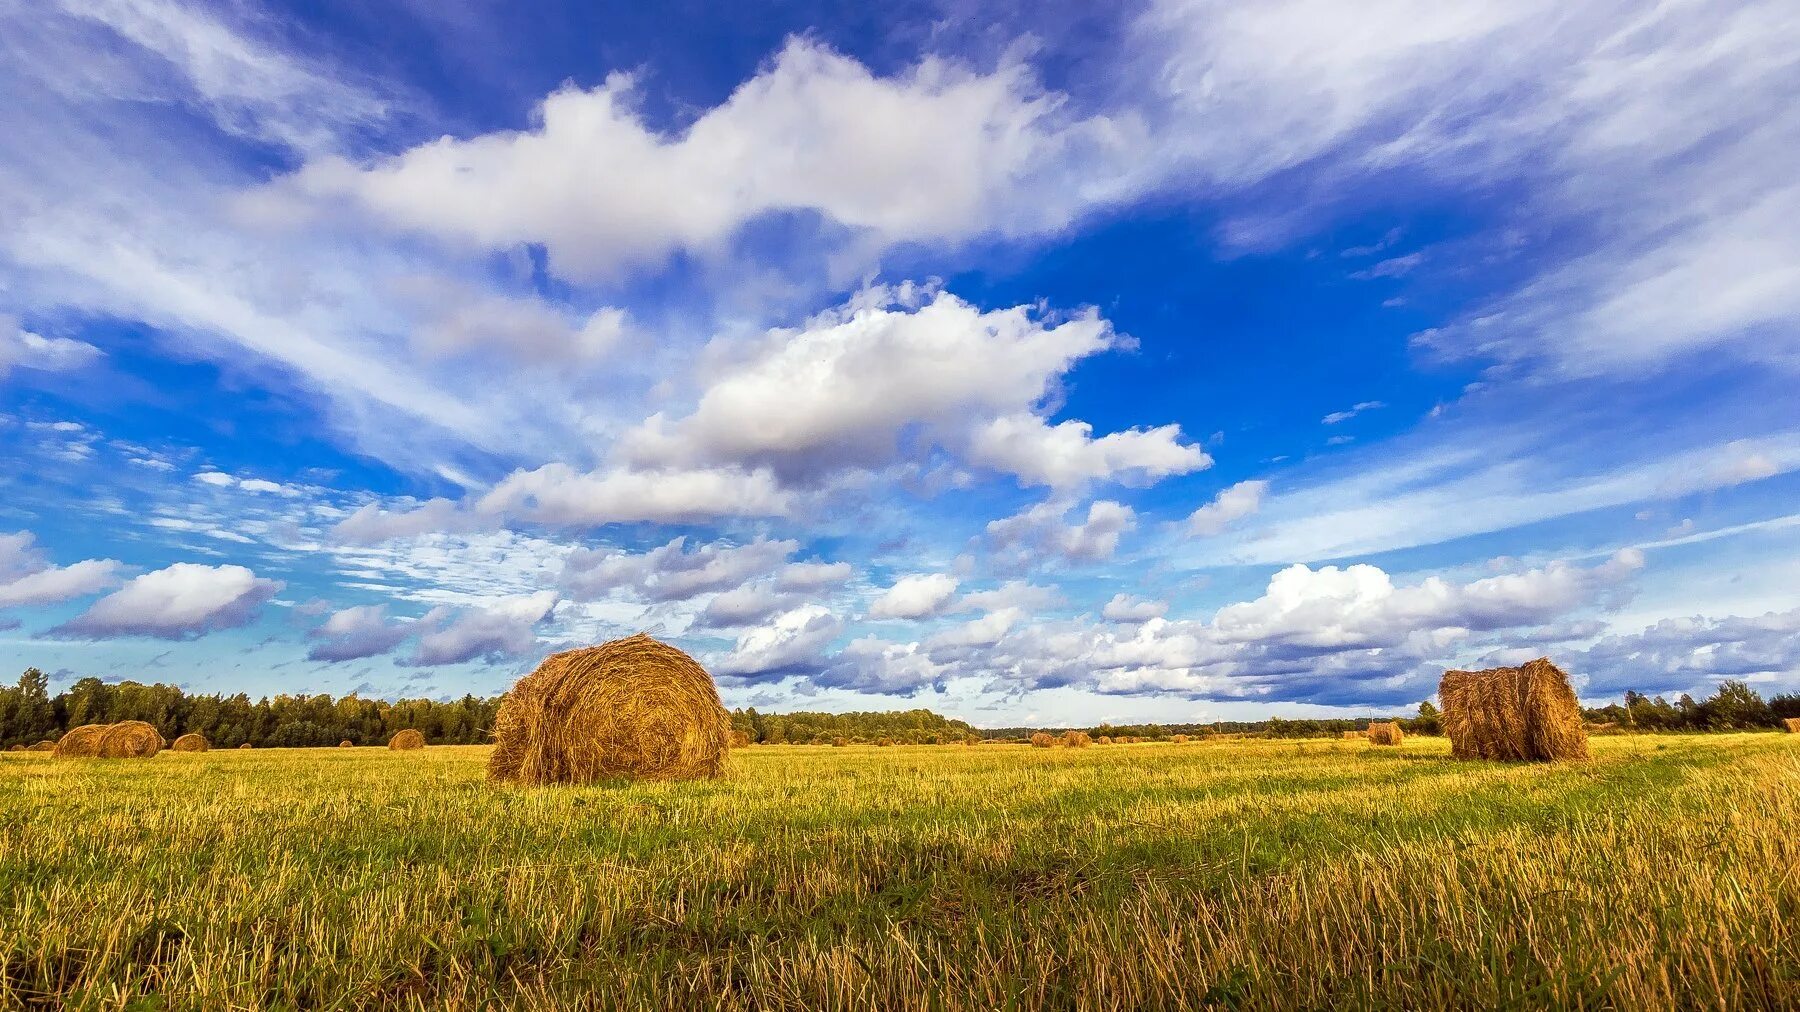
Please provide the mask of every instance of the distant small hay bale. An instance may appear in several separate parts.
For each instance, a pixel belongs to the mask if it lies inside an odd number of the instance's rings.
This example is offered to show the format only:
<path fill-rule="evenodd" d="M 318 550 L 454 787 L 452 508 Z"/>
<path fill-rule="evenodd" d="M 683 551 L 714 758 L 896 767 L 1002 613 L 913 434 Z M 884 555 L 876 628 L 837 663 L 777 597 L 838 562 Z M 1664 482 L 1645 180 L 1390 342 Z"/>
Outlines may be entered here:
<path fill-rule="evenodd" d="M 103 724 L 88 724 L 71 729 L 60 738 L 52 749 L 56 757 L 96 757 L 99 740 L 110 726 Z"/>
<path fill-rule="evenodd" d="M 884 736 L 877 738 L 874 744 L 879 747 L 890 747 L 895 745 L 895 739 Z"/>
<path fill-rule="evenodd" d="M 1404 732 L 1396 722 L 1373 722 L 1369 725 L 1367 736 L 1371 744 L 1385 746 L 1396 746 L 1401 745 L 1404 739 Z"/>
<path fill-rule="evenodd" d="M 146 758 L 154 756 L 166 747 L 166 742 L 153 725 L 143 721 L 129 720 L 108 726 L 95 745 L 95 755 L 101 758 Z"/>
<path fill-rule="evenodd" d="M 749 734 L 741 730 L 733 729 L 729 735 L 729 744 L 731 748 L 748 747 L 752 742 Z"/>
<path fill-rule="evenodd" d="M 1186 734 L 1176 734 L 1172 736 L 1171 741 L 1177 744 L 1185 744 L 1190 740 L 1190 736 Z"/>
<path fill-rule="evenodd" d="M 1048 733 L 1042 731 L 1031 734 L 1029 741 L 1030 745 L 1039 748 L 1048 748 L 1052 747 L 1057 743 L 1057 739 Z"/>
<path fill-rule="evenodd" d="M 51 740 L 44 740 L 27 747 L 26 751 L 33 752 L 49 752 L 54 750 L 57 743 Z"/>
<path fill-rule="evenodd" d="M 1440 682 L 1443 730 L 1451 740 L 1453 758 L 1516 761 L 1548 761 L 1588 759 L 1589 750 L 1578 701 L 1565 674 L 1545 657 L 1518 667 L 1471 671 L 1449 670 Z"/>
<path fill-rule="evenodd" d="M 841 736 L 837 736 L 832 738 L 830 743 L 832 747 L 846 747 L 849 743 L 845 737 Z"/>
<path fill-rule="evenodd" d="M 523 784 L 586 783 L 618 776 L 670 780 L 715 777 L 722 774 L 729 747 L 730 722 L 711 676 L 689 654 L 642 634 L 596 646 L 553 654 L 514 686 L 501 705 L 494 732 L 496 746 L 487 766 L 489 779 Z"/>
<path fill-rule="evenodd" d="M 1065 731 L 1061 738 L 1061 744 L 1070 748 L 1085 748 L 1092 744 L 1090 736 L 1084 732 L 1075 730 Z"/>
<path fill-rule="evenodd" d="M 1793 733 L 1800 734 L 1800 718 L 1791 717 L 1783 719 L 1783 725 L 1787 733 Z"/>
<path fill-rule="evenodd" d="M 352 741 L 345 739 L 346 740 L 341 740 L 337 747 L 342 748 L 351 748 L 355 746 Z"/>
<path fill-rule="evenodd" d="M 25 748 L 22 744 L 16 743 L 8 747 L 7 751 L 12 752 L 20 752 L 25 750 Z"/>
<path fill-rule="evenodd" d="M 197 733 L 190 732 L 179 736 L 169 746 L 172 751 L 185 752 L 204 752 L 210 750 L 210 744 L 205 737 Z"/>
<path fill-rule="evenodd" d="M 1095 743 L 1099 745 L 1109 745 L 1113 744 L 1113 740 L 1112 736 L 1102 735 L 1095 738 Z"/>
<path fill-rule="evenodd" d="M 236 747 L 241 750 L 254 748 L 250 742 L 245 742 Z"/>
<path fill-rule="evenodd" d="M 388 746 L 390 750 L 412 750 L 426 747 L 426 742 L 422 733 L 415 729 L 407 728 L 398 732 L 392 737 Z"/>
<path fill-rule="evenodd" d="M 1341 738 L 1344 740 L 1359 740 L 1366 738 L 1366 732 L 1351 730 L 1346 730 L 1341 732 Z"/>

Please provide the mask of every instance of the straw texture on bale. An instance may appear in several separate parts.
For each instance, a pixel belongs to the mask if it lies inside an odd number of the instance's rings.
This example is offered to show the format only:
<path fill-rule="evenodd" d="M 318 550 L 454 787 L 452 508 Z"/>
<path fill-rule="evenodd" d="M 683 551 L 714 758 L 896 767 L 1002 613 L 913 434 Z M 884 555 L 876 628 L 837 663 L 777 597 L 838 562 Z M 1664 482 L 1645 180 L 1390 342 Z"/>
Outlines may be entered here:
<path fill-rule="evenodd" d="M 729 749 L 729 720 L 711 676 L 687 653 L 642 634 L 596 646 L 552 655 L 506 694 L 495 723 L 496 748 L 487 765 L 490 779 L 528 784 L 583 783 L 619 776 L 671 780 L 719 776 Z"/>
<path fill-rule="evenodd" d="M 1036 732 L 1031 735 L 1029 740 L 1032 747 L 1045 748 L 1049 748 L 1057 743 L 1057 739 L 1045 732 Z"/>
<path fill-rule="evenodd" d="M 1072 730 L 1064 732 L 1060 742 L 1065 746 L 1072 748 L 1081 748 L 1088 747 L 1092 743 L 1089 735 L 1083 731 Z"/>
<path fill-rule="evenodd" d="M 47 752 L 55 750 L 57 742 L 49 740 L 44 740 L 30 746 L 25 750 L 33 752 Z"/>
<path fill-rule="evenodd" d="M 95 754 L 102 758 L 147 758 L 155 755 L 165 747 L 166 743 L 154 726 L 146 722 L 131 720 L 109 725 L 96 743 Z"/>
<path fill-rule="evenodd" d="M 1387 746 L 1398 746 L 1404 741 L 1404 733 L 1397 722 L 1372 722 L 1369 726 L 1367 734 L 1368 739 L 1372 744 Z"/>
<path fill-rule="evenodd" d="M 97 755 L 98 742 L 109 726 L 102 724 L 90 724 L 76 727 L 65 733 L 57 742 L 53 749 L 54 754 L 59 757 L 92 757 Z"/>
<path fill-rule="evenodd" d="M 426 747 L 426 742 L 421 732 L 414 729 L 408 728 L 397 732 L 391 739 L 388 747 L 392 750 L 411 750 Z"/>
<path fill-rule="evenodd" d="M 1516 761 L 1547 761 L 1587 759 L 1589 752 L 1579 704 L 1565 674 L 1545 657 L 1518 667 L 1471 671 L 1447 670 L 1440 683 L 1443 730 L 1451 739 L 1453 758 Z"/>
<path fill-rule="evenodd" d="M 1800 718 L 1784 718 L 1783 723 L 1785 730 L 1789 733 L 1800 733 Z"/>
<path fill-rule="evenodd" d="M 203 752 L 209 750 L 210 744 L 205 737 L 197 733 L 190 732 L 177 737 L 169 746 L 171 750 L 182 752 Z"/>

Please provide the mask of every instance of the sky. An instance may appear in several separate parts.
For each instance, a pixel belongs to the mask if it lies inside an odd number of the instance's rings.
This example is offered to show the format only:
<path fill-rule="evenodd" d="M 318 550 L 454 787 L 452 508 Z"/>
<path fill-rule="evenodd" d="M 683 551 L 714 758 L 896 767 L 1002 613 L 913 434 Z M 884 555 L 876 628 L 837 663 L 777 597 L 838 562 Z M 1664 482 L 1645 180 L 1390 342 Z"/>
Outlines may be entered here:
<path fill-rule="evenodd" d="M 166 0 L 49 0 L 0 8 L 0 666 L 218 691 L 444 698 L 501 692 L 548 653 L 647 630 L 703 660 L 728 704 L 772 710 L 932 709 L 990 727 L 1405 712 L 1432 695 L 1443 670 L 1553 657 L 1589 702 L 1747 682 L 1766 695 L 1800 690 L 1800 149 L 1800 13 L 1790 3 L 1330 0 L 839 4 L 172 3 Z"/>

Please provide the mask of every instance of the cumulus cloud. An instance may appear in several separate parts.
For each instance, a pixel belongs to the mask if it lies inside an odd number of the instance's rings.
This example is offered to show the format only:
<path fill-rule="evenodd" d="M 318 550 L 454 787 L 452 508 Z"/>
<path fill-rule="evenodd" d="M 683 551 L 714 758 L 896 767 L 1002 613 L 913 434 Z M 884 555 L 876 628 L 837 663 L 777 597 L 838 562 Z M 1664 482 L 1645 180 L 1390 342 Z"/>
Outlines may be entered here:
<path fill-rule="evenodd" d="M 1110 500 L 1099 500 L 1090 504 L 1085 518 L 1073 524 L 1063 522 L 1074 506 L 1069 502 L 1052 499 L 1013 516 L 989 522 L 986 531 L 996 550 L 1020 565 L 1029 565 L 1052 558 L 1075 562 L 1097 562 L 1113 557 L 1122 535 L 1135 527 L 1136 515 L 1130 507 Z"/>
<path fill-rule="evenodd" d="M 133 578 L 120 589 L 95 602 L 83 613 L 52 631 L 58 635 L 80 638 L 105 638 L 121 636 L 144 636 L 168 639 L 188 639 L 214 631 L 244 626 L 255 620 L 264 604 L 283 588 L 282 582 L 258 577 L 249 569 L 238 565 L 211 566 L 189 563 L 179 563 Z"/>
<path fill-rule="evenodd" d="M 824 666 L 826 649 L 842 630 L 842 622 L 828 609 L 818 605 L 805 605 L 776 616 L 769 624 L 743 633 L 731 651 L 714 662 L 711 669 L 724 676 L 748 679 L 761 679 L 814 672 Z"/>
<path fill-rule="evenodd" d="M 553 525 L 580 526 L 630 522 L 685 523 L 727 517 L 786 516 L 794 504 L 793 494 L 781 488 L 768 469 L 746 471 L 735 467 L 650 469 L 608 469 L 582 473 L 564 463 L 550 463 L 534 470 L 513 472 L 479 501 L 476 510 L 482 514 Z"/>
<path fill-rule="evenodd" d="M 931 660 L 919 643 L 889 643 L 875 637 L 863 637 L 852 641 L 833 658 L 829 666 L 814 676 L 814 680 L 824 686 L 878 694 L 909 695 L 940 681 L 946 670 Z"/>
<path fill-rule="evenodd" d="M 613 549 L 575 551 L 567 560 L 561 584 L 577 600 L 590 600 L 622 590 L 646 601 L 682 601 L 700 594 L 732 589 L 777 571 L 798 548 L 798 541 L 760 539 L 738 546 L 721 543 L 690 546 L 684 535 L 648 552 L 636 553 Z"/>
<path fill-rule="evenodd" d="M 1193 536 L 1212 536 L 1223 532 L 1231 523 L 1257 513 L 1270 483 L 1262 480 L 1250 480 L 1235 484 L 1223 490 L 1209 503 L 1194 511 L 1187 519 L 1187 529 Z"/>
<path fill-rule="evenodd" d="M 1661 621 L 1636 633 L 1604 635 L 1577 657 L 1572 670 L 1587 675 L 1581 694 L 1592 697 L 1633 689 L 1647 693 L 1704 689 L 1720 679 L 1779 678 L 1790 683 L 1800 678 L 1800 609 L 1747 617 L 1709 618 L 1699 616 Z"/>
<path fill-rule="evenodd" d="M 547 590 L 530 595 L 498 601 L 487 606 L 457 610 L 446 607 L 434 608 L 418 621 L 427 630 L 419 634 L 415 653 L 406 663 L 418 666 L 447 665 L 482 659 L 497 661 L 526 655 L 535 648 L 537 640 L 536 626 L 550 616 L 557 601 L 556 592 Z"/>
<path fill-rule="evenodd" d="M 386 654 L 396 648 L 415 631 L 415 622 L 390 620 L 386 605 L 368 605 L 347 608 L 334 613 L 308 634 L 314 641 L 307 654 L 309 661 L 339 662 Z"/>
<path fill-rule="evenodd" d="M 28 531 L 0 535 L 0 608 L 48 604 L 65 601 L 97 592 L 117 584 L 120 564 L 113 560 L 86 560 L 62 567 L 52 565 L 43 552 L 35 548 L 35 536 Z"/>
<path fill-rule="evenodd" d="M 960 582 L 955 577 L 942 573 L 908 575 L 895 582 L 869 608 L 869 617 L 879 619 L 918 619 L 937 614 L 948 605 Z"/>
<path fill-rule="evenodd" d="M 374 545 L 391 540 L 409 538 L 431 533 L 454 533 L 476 529 L 481 521 L 448 498 L 432 498 L 410 510 L 386 511 L 373 502 L 362 506 L 334 526 L 331 532 L 333 538 L 340 543 L 355 545 Z"/>
<path fill-rule="evenodd" d="M 906 454 L 936 447 L 967 455 L 971 462 L 1015 475 L 1028 484 L 1067 484 L 1096 478 L 1144 482 L 1205 467 L 1211 461 L 1200 449 L 1179 445 L 1177 426 L 1117 433 L 1095 439 L 1088 424 L 1076 421 L 1049 427 L 1039 414 L 1060 377 L 1082 358 L 1121 346 L 1110 326 L 1091 311 L 1059 322 L 1043 320 L 1027 306 L 984 312 L 947 293 L 902 286 L 867 290 L 843 308 L 823 314 L 802 330 L 774 331 L 730 361 L 700 394 L 692 412 L 676 420 L 657 414 L 621 440 L 625 453 L 639 465 L 771 467 L 786 478 L 811 478 L 844 466 L 885 467 Z"/>
<path fill-rule="evenodd" d="M 1107 621 L 1129 624 L 1140 623 L 1165 616 L 1170 608 L 1167 602 L 1136 598 L 1124 593 L 1117 593 L 1103 606 L 1102 615 Z"/>
<path fill-rule="evenodd" d="M 715 252 L 745 225 L 766 214 L 810 210 L 832 225 L 879 244 L 911 240 L 958 240 L 990 232 L 1031 230 L 1066 221 L 1071 195 L 1055 183 L 1062 159 L 1081 149 L 1098 156 L 1121 131 L 1116 123 L 1066 123 L 1059 98 L 1041 90 L 1021 64 L 1010 60 L 986 75 L 931 57 L 900 76 L 884 78 L 814 42 L 794 38 L 759 73 L 676 135 L 660 133 L 642 119 L 634 77 L 615 73 L 594 89 L 565 88 L 544 99 L 532 130 L 432 141 L 395 157 L 361 166 L 339 157 L 316 158 L 266 195 L 271 201 L 346 200 L 397 226 L 495 250 L 542 243 L 554 271 L 577 280 L 612 276 L 626 266 L 657 268 L 678 251 Z"/>

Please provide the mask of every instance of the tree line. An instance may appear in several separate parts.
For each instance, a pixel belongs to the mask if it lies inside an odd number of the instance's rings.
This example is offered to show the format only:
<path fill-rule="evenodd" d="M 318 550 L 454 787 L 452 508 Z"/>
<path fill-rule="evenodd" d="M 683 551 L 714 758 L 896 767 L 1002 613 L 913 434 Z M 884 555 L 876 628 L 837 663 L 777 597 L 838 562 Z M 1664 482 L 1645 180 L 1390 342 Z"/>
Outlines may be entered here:
<path fill-rule="evenodd" d="M 417 729 L 433 744 L 487 743 L 502 698 L 467 695 L 453 701 L 364 699 L 357 696 L 280 695 L 252 700 L 245 694 L 189 694 L 177 686 L 126 681 L 110 684 L 90 676 L 51 696 L 45 673 L 30 667 L 12 687 L 0 688 L 0 748 L 55 739 L 72 727 L 139 719 L 151 723 L 168 741 L 186 733 L 199 733 L 216 747 L 330 747 L 345 739 L 359 745 L 381 745 L 402 729 Z M 924 709 L 879 712 L 762 714 L 752 707 L 731 711 L 731 727 L 756 743 L 830 744 L 838 740 L 855 743 L 947 744 L 1026 738 L 1035 731 L 1065 728 L 1012 727 L 982 730 Z M 1624 701 L 1582 711 L 1589 723 L 1645 732 L 1741 730 L 1779 727 L 1783 718 L 1800 716 L 1800 694 L 1777 695 L 1766 701 L 1743 681 L 1725 681 L 1703 702 L 1683 693 L 1675 702 L 1627 691 Z M 1412 716 L 1348 719 L 1286 719 L 1168 724 L 1102 724 L 1081 729 L 1092 735 L 1165 740 L 1177 734 L 1193 736 L 1232 734 L 1281 738 L 1336 737 L 1344 731 L 1364 731 L 1371 719 L 1397 719 L 1409 734 L 1440 734 L 1440 714 L 1428 701 Z"/>

